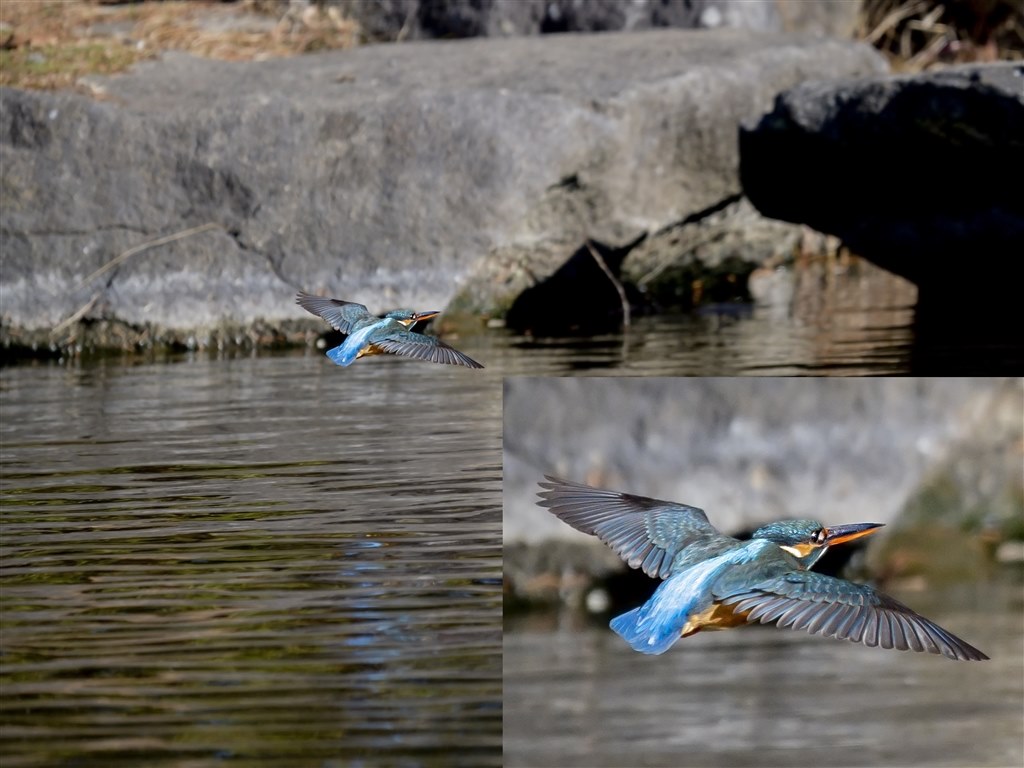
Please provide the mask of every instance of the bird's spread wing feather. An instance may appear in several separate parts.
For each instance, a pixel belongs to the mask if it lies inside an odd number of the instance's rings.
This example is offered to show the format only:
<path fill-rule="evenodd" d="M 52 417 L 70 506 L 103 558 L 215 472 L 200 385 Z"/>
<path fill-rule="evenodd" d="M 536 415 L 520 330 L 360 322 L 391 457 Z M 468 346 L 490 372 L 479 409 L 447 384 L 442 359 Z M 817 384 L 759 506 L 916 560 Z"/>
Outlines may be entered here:
<path fill-rule="evenodd" d="M 542 482 L 539 505 L 545 507 L 562 520 L 578 530 L 596 536 L 615 551 L 631 568 L 641 568 L 648 576 L 665 579 L 671 572 L 673 561 L 678 553 L 696 541 L 711 538 L 726 538 L 712 526 L 701 509 L 681 504 L 596 488 L 547 476 L 547 482 Z"/>
<path fill-rule="evenodd" d="M 323 297 L 314 296 L 300 291 L 295 298 L 298 304 L 311 313 L 320 316 L 337 330 L 345 334 L 352 334 L 354 323 L 369 316 L 367 308 L 361 304 Z"/>
<path fill-rule="evenodd" d="M 484 368 L 481 364 L 443 342 L 438 338 L 410 331 L 396 331 L 383 340 L 374 340 L 372 344 L 385 352 L 431 362 L 463 366 L 477 369 Z"/>
<path fill-rule="evenodd" d="M 738 566 L 717 582 L 714 588 L 716 599 L 745 615 L 748 622 L 777 622 L 777 626 L 862 643 L 867 646 L 942 654 L 952 659 L 979 660 L 988 658 L 985 654 L 896 600 L 866 585 L 858 584 L 810 571 L 789 570 L 784 563 L 773 569 L 775 574 L 751 586 L 743 587 L 745 567 Z M 761 561 L 746 567 L 765 570 L 765 563 Z"/>

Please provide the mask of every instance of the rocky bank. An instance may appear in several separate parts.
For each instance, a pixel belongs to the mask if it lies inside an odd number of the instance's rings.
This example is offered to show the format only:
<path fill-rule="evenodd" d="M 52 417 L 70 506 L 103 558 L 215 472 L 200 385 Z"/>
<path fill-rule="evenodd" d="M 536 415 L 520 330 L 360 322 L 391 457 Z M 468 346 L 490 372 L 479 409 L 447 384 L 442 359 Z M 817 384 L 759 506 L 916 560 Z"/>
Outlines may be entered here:
<path fill-rule="evenodd" d="M 324 292 L 380 309 L 400 305 L 455 308 L 471 314 L 502 314 L 521 291 L 558 269 L 588 238 L 611 249 L 646 239 L 647 257 L 656 263 L 673 256 L 674 238 L 657 239 L 683 221 L 696 222 L 740 202 L 738 126 L 767 111 L 778 93 L 801 82 L 882 73 L 886 65 L 868 46 L 851 42 L 725 29 L 707 31 L 675 30 L 380 45 L 274 61 L 234 63 L 170 54 L 121 76 L 87 78 L 90 95 L 0 90 L 0 223 L 4 256 L 0 292 L 5 346 L 88 342 L 89 329 L 108 328 L 94 343 L 255 343 L 278 332 L 316 327 L 291 301 L 295 288 Z M 799 228 L 769 223 L 779 235 L 765 254 L 793 247 Z M 748 211 L 737 219 L 723 216 L 722 231 L 751 231 Z M 743 250 L 743 237 L 727 240 L 729 252 Z"/>

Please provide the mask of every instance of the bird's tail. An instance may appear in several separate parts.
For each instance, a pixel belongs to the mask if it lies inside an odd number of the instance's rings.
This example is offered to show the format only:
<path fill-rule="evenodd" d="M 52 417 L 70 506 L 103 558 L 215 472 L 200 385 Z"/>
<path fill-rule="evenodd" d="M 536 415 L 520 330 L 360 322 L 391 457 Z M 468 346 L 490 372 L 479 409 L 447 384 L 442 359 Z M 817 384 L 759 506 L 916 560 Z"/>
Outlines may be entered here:
<path fill-rule="evenodd" d="M 743 548 L 711 558 L 670 577 L 659 586 L 649 600 L 641 606 L 613 619 L 610 625 L 612 629 L 626 640 L 634 650 L 647 654 L 662 654 L 679 639 L 691 619 L 698 616 L 712 605 L 712 583 L 729 564 L 744 560 L 750 555 Z"/>
<path fill-rule="evenodd" d="M 642 653 L 655 655 L 664 653 L 677 641 L 687 620 L 687 611 L 675 609 L 666 610 L 666 606 L 656 593 L 647 603 L 615 618 L 610 623 L 611 628 L 628 642 L 633 649 Z"/>
<path fill-rule="evenodd" d="M 327 351 L 326 356 L 339 366 L 348 366 L 356 359 L 358 350 L 346 349 L 344 343 Z"/>

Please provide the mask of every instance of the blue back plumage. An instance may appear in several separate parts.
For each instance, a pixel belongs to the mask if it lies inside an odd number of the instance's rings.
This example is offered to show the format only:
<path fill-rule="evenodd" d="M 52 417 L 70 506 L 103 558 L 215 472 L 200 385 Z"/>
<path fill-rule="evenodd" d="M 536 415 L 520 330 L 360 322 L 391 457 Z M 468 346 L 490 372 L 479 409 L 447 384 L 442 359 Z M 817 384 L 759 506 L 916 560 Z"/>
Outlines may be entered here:
<path fill-rule="evenodd" d="M 765 547 L 775 546 L 768 542 L 753 540 L 742 546 L 696 564 L 672 575 L 659 586 L 652 597 L 641 606 L 615 618 L 610 623 L 611 628 L 628 642 L 635 651 L 654 655 L 664 653 L 676 642 L 690 617 L 709 608 L 714 600 L 712 585 L 730 565 L 749 561 Z"/>
<path fill-rule="evenodd" d="M 366 345 L 368 338 L 380 324 L 375 322 L 366 325 L 348 335 L 342 344 L 328 351 L 326 354 L 336 365 L 347 366 L 356 360 L 359 353 Z"/>

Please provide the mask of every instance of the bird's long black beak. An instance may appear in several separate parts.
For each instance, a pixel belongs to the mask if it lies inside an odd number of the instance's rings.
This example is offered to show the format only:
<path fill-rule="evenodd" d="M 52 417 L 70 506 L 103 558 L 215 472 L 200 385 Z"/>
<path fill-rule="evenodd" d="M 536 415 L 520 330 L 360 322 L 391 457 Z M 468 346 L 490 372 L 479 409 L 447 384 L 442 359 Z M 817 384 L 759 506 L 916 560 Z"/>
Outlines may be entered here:
<path fill-rule="evenodd" d="M 412 324 L 414 324 L 426 320 L 428 320 L 440 314 L 440 311 L 427 311 L 423 312 L 419 312 L 415 313 L 412 319 Z"/>
<path fill-rule="evenodd" d="M 880 529 L 885 524 L 873 523 L 858 523 L 844 525 L 832 526 L 827 529 L 827 535 L 824 544 L 831 546 L 853 540 L 873 533 Z"/>

